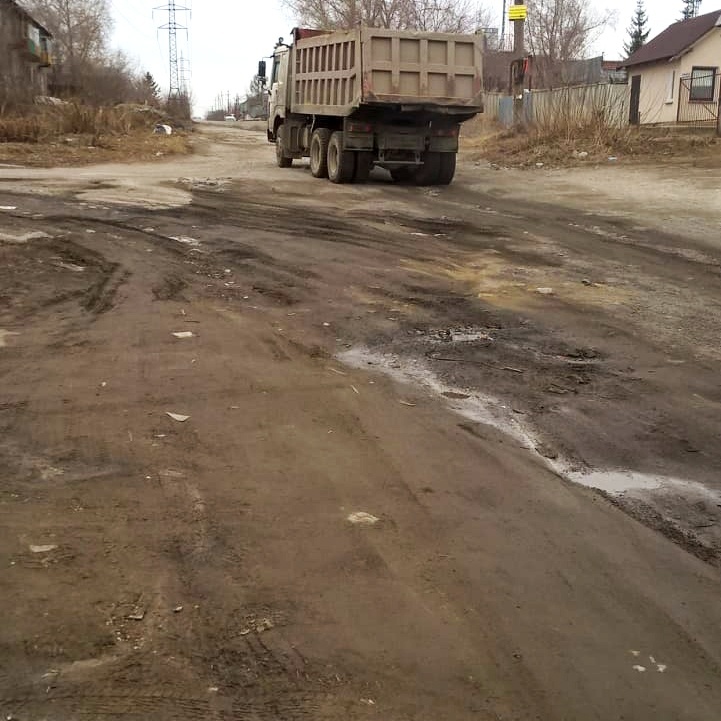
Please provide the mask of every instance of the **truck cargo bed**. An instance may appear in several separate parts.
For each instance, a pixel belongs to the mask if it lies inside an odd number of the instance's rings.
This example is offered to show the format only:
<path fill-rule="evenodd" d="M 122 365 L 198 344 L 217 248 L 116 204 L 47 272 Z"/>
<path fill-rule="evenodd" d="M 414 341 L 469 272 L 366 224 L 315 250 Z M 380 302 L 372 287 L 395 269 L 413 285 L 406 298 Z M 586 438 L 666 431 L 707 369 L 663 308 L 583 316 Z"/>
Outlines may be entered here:
<path fill-rule="evenodd" d="M 413 107 L 433 106 L 440 109 L 478 112 L 481 106 L 481 36 L 391 30 L 365 27 L 347 32 L 336 32 L 297 39 L 292 52 L 292 85 L 290 89 L 290 104 L 292 113 L 346 116 L 362 105 L 389 104 Z"/>

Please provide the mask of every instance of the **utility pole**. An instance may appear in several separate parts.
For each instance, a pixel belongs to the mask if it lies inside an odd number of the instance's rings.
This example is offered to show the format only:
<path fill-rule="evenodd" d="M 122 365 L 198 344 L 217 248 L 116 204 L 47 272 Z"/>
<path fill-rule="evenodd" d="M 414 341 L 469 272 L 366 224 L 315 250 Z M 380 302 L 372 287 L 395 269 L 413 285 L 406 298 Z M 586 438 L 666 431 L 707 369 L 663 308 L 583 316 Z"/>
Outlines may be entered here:
<path fill-rule="evenodd" d="M 513 116 L 514 126 L 519 127 L 523 122 L 523 86 L 525 62 L 524 36 L 525 32 L 525 22 L 527 15 L 527 9 L 523 0 L 515 0 L 509 9 L 509 17 L 514 26 L 514 47 L 513 52 L 514 58 L 511 68 L 511 91 L 513 99 Z"/>
<path fill-rule="evenodd" d="M 507 4 L 507 0 L 503 0 L 503 6 L 501 22 L 501 29 L 500 36 L 499 51 L 504 51 L 505 49 L 506 20 Z"/>
<path fill-rule="evenodd" d="M 177 30 L 185 30 L 187 35 L 187 26 L 177 23 L 177 13 L 190 12 L 189 8 L 177 5 L 176 0 L 168 0 L 167 5 L 156 7 L 155 10 L 168 13 L 168 19 L 167 23 L 160 25 L 158 30 L 168 30 L 169 48 L 169 98 L 178 97 L 181 91 L 179 63 L 178 61 Z"/>

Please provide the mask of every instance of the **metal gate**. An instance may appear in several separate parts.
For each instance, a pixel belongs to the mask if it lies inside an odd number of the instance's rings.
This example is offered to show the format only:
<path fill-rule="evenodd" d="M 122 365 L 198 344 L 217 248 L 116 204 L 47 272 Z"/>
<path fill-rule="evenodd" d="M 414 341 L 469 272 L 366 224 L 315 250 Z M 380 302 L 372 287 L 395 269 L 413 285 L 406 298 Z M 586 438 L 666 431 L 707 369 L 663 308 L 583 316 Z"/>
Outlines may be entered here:
<path fill-rule="evenodd" d="M 678 123 L 699 126 L 715 126 L 719 120 L 719 113 L 721 89 L 721 73 L 710 70 L 706 73 L 698 73 L 693 76 L 682 77 L 680 81 L 677 119 Z"/>

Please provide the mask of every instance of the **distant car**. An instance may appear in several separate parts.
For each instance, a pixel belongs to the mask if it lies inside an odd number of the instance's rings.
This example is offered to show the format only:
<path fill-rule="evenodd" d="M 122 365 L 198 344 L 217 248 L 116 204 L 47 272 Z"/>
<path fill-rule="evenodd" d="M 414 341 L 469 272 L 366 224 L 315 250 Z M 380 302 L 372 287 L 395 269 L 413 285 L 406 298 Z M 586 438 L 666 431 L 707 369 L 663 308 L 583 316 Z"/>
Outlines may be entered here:
<path fill-rule="evenodd" d="M 227 122 L 236 122 L 236 119 L 234 115 L 226 115 L 223 119 Z"/>

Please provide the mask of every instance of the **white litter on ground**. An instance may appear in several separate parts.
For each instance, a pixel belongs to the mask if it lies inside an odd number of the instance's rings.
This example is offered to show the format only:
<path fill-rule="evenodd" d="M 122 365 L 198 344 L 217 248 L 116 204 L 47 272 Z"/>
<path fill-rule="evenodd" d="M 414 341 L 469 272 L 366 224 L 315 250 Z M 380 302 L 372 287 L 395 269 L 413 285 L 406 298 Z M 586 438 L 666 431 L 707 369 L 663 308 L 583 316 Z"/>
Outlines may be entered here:
<path fill-rule="evenodd" d="M 377 517 L 365 512 L 355 512 L 348 515 L 347 519 L 350 523 L 358 525 L 373 525 L 379 521 Z"/>

